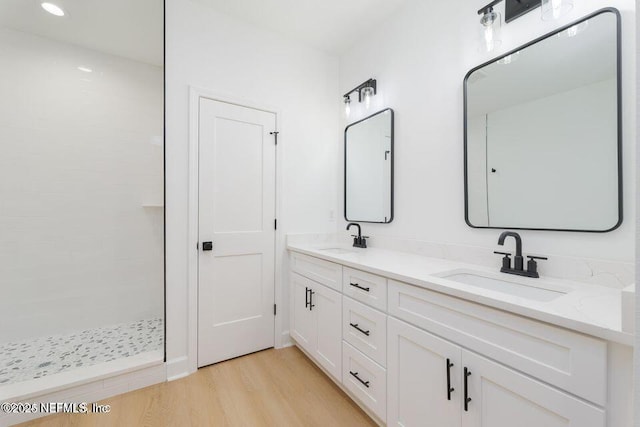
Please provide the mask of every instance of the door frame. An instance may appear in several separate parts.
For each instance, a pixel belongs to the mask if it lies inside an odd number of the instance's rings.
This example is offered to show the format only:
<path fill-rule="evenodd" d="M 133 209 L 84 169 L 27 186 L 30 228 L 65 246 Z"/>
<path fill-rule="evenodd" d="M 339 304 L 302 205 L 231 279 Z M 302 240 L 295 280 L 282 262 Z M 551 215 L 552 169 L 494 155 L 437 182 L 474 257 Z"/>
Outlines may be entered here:
<path fill-rule="evenodd" d="M 188 315 L 187 356 L 189 374 L 197 371 L 198 331 L 198 263 L 199 250 L 197 246 L 199 238 L 199 99 L 203 98 L 268 112 L 276 115 L 276 127 L 273 131 L 282 132 L 283 115 L 280 109 L 252 101 L 214 92 L 209 90 L 189 85 L 189 162 L 188 195 L 188 273 L 187 281 L 188 301 L 187 311 Z M 275 204 L 276 208 L 275 214 L 279 224 L 275 231 L 274 302 L 279 308 L 277 314 L 274 318 L 274 348 L 280 348 L 289 344 L 288 340 L 284 340 L 283 333 L 283 288 L 282 271 L 283 253 L 285 245 L 282 219 L 281 215 L 282 209 L 283 167 L 283 152 L 282 147 L 284 138 L 278 135 L 278 144 L 276 150 Z"/>

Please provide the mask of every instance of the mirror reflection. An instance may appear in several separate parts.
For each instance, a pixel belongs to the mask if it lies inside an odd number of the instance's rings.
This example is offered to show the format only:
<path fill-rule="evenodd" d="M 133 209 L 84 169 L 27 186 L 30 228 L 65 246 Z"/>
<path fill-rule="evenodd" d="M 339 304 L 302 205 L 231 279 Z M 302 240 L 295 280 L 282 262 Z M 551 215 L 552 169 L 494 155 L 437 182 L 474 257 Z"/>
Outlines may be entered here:
<path fill-rule="evenodd" d="M 621 221 L 619 89 L 618 68 L 619 53 L 618 38 L 619 19 L 617 11 L 607 9 L 472 71 L 465 78 L 465 107 L 466 221 L 472 227 L 541 229 L 575 231 L 609 231 L 617 227 Z"/>
<path fill-rule="evenodd" d="M 392 109 L 385 109 L 367 118 L 348 126 L 345 131 L 345 217 L 347 221 L 386 223 L 392 222 L 393 217 L 393 121 L 394 117 Z"/>

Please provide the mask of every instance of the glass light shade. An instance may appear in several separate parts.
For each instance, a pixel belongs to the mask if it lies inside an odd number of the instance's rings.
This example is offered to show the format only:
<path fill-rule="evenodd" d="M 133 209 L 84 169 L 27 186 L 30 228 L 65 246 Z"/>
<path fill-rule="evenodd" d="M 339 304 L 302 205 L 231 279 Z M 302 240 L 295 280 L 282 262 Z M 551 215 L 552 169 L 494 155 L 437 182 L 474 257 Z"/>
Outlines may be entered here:
<path fill-rule="evenodd" d="M 480 21 L 481 25 L 481 40 L 480 51 L 485 52 L 490 52 L 501 45 L 501 21 L 500 14 L 490 9 L 489 11 L 485 12 Z"/>
<path fill-rule="evenodd" d="M 372 96 L 374 95 L 374 91 L 372 87 L 368 86 L 362 89 L 361 94 L 362 92 L 362 97 L 365 104 L 365 108 L 368 109 L 370 108 L 371 100 Z"/>
<path fill-rule="evenodd" d="M 348 118 L 350 116 L 351 110 L 350 104 L 351 102 L 349 97 L 345 97 L 344 103 L 345 105 L 345 116 Z"/>
<path fill-rule="evenodd" d="M 541 5 L 541 16 L 542 20 L 557 20 L 563 16 L 573 8 L 573 0 L 542 0 Z"/>

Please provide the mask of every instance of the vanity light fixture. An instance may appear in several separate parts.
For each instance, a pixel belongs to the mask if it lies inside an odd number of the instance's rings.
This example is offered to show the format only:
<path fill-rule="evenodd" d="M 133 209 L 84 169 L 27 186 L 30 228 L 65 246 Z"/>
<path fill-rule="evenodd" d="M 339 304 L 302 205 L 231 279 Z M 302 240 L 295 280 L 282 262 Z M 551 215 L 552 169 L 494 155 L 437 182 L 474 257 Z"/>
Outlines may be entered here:
<path fill-rule="evenodd" d="M 60 7 L 52 3 L 46 2 L 44 2 L 40 4 L 42 8 L 49 13 L 55 16 L 60 17 L 64 16 L 65 14 L 64 10 Z"/>
<path fill-rule="evenodd" d="M 559 19 L 573 7 L 573 0 L 505 0 L 505 23 L 508 23 L 529 12 L 541 5 L 541 20 Z M 482 44 L 481 50 L 489 52 L 501 44 L 500 35 L 500 14 L 494 11 L 493 7 L 504 0 L 495 0 L 478 10 L 478 14 L 481 15 Z"/>
<path fill-rule="evenodd" d="M 76 68 L 80 71 L 87 73 L 91 73 L 93 70 L 90 68 L 83 66 L 79 66 Z"/>
<path fill-rule="evenodd" d="M 366 110 L 370 108 L 371 100 L 372 97 L 377 94 L 377 83 L 376 79 L 371 78 L 350 91 L 343 95 L 344 99 L 345 108 L 345 112 L 348 118 L 351 109 L 350 105 L 351 101 L 350 96 L 352 93 L 357 92 L 358 94 L 358 102 L 363 102 L 364 100 Z"/>

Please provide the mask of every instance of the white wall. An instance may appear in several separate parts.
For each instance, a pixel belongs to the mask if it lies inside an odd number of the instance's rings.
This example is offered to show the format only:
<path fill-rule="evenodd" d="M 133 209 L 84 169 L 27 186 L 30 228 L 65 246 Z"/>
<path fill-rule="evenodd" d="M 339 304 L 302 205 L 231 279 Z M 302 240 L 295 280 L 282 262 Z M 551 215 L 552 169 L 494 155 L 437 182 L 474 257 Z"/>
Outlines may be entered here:
<path fill-rule="evenodd" d="M 161 140 L 163 126 L 162 111 L 162 69 L 157 67 L 7 29 L 0 29 L 0 94 L 0 140 L 3 148 L 0 157 L 0 287 L 4 295 L 0 299 L 0 341 L 5 342 L 163 316 L 163 226 L 161 209 L 144 209 L 142 203 L 162 200 L 162 146 L 151 144 Z M 79 72 L 78 66 L 91 67 L 92 73 Z"/>
<path fill-rule="evenodd" d="M 501 47 L 492 56 L 478 52 L 479 17 L 475 12 L 487 2 L 475 0 L 430 2 L 409 0 L 406 6 L 390 18 L 387 22 L 340 57 L 340 87 L 343 92 L 371 77 L 377 78 L 379 94 L 373 98 L 375 105 L 370 111 L 390 106 L 396 111 L 395 134 L 395 220 L 389 225 L 365 225 L 363 233 L 370 235 L 391 235 L 428 241 L 487 247 L 487 251 L 496 246 L 498 231 L 470 229 L 464 222 L 463 170 L 463 78 L 468 70 L 496 56 L 602 7 L 615 6 L 623 13 L 623 45 L 624 194 L 625 200 L 623 225 L 613 232 L 601 234 L 522 231 L 525 251 L 546 254 L 597 258 L 631 262 L 634 255 L 635 181 L 635 62 L 635 6 L 632 0 L 593 0 L 575 1 L 573 11 L 560 22 L 541 21 L 539 12 L 535 11 L 503 26 Z M 365 112 L 353 111 L 351 120 L 358 120 Z M 342 206 L 342 197 L 340 193 L 336 201 Z M 338 230 L 342 228 L 344 221 L 339 221 Z"/>
<path fill-rule="evenodd" d="M 338 70 L 337 59 L 313 49 L 237 21 L 190 0 L 166 0 L 167 134 L 166 146 L 167 174 L 167 357 L 171 363 L 169 377 L 182 371 L 178 364 L 187 354 L 188 342 L 187 261 L 188 251 L 196 249 L 187 247 L 188 192 L 189 85 L 202 88 L 227 98 L 245 100 L 249 103 L 272 106 L 280 111 L 279 123 L 279 150 L 284 150 L 284 164 L 277 165 L 283 171 L 282 216 L 278 219 L 279 229 L 288 232 L 334 232 L 336 225 L 335 214 L 338 181 L 335 172 L 338 144 Z M 278 315 L 287 324 L 288 314 L 285 306 Z M 288 301 L 285 285 L 283 301 Z"/>

